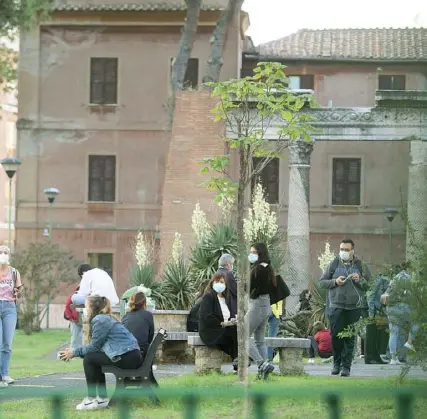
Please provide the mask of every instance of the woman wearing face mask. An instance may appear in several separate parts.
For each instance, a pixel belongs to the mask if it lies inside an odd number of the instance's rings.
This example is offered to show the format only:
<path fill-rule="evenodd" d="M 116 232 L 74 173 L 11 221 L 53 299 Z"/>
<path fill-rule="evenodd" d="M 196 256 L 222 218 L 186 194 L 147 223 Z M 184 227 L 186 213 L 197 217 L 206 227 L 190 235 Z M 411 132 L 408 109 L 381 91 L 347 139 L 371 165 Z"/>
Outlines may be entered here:
<path fill-rule="evenodd" d="M 199 318 L 199 335 L 207 347 L 216 347 L 231 356 L 233 362 L 237 357 L 237 330 L 234 318 L 236 313 L 233 313 L 230 302 L 230 296 L 225 284 L 225 279 L 222 273 L 216 273 L 212 277 L 207 286 L 200 305 Z M 238 365 L 234 361 L 232 365 Z"/>
<path fill-rule="evenodd" d="M 15 269 L 9 266 L 10 249 L 6 246 L 0 246 L 0 311 L 1 331 L 0 335 L 1 343 L 0 366 L 0 374 L 1 376 L 0 387 L 5 387 L 15 381 L 9 375 L 9 367 L 11 358 L 12 346 L 17 320 L 16 298 L 20 297 L 22 289 L 22 284 L 19 272 Z"/>
<path fill-rule="evenodd" d="M 270 306 L 270 299 L 269 292 L 272 286 L 276 286 L 276 279 L 274 271 L 271 266 L 268 250 L 264 243 L 257 243 L 252 246 L 248 258 L 252 265 L 250 273 L 250 297 L 248 311 L 246 315 L 245 321 L 249 323 L 249 337 L 254 336 L 254 343 L 249 342 L 249 357 L 258 364 L 258 378 L 266 379 L 270 373 L 274 370 L 274 366 L 267 361 L 268 357 L 267 348 L 265 341 L 265 332 L 269 316 L 271 311 Z"/>

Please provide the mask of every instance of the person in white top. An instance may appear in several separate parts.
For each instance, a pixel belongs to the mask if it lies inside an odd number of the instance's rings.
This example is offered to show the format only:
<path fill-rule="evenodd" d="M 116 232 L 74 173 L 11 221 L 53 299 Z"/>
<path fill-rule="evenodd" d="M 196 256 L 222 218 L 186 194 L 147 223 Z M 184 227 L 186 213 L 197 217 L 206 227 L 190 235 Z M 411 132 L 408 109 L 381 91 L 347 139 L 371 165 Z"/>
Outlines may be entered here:
<path fill-rule="evenodd" d="M 119 298 L 116 292 L 114 284 L 112 279 L 108 273 L 101 269 L 95 268 L 88 264 L 81 264 L 78 268 L 78 274 L 81 278 L 79 290 L 72 296 L 72 301 L 74 305 L 81 305 L 85 304 L 85 301 L 88 296 L 98 296 L 108 298 L 110 301 L 112 306 L 119 305 Z"/>

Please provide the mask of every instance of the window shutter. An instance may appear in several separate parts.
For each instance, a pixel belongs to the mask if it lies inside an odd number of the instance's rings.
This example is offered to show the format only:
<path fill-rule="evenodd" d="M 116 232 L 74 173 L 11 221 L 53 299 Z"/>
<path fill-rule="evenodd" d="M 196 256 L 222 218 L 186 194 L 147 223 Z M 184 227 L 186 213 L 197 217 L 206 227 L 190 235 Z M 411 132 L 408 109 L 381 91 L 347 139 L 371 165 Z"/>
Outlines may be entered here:
<path fill-rule="evenodd" d="M 115 202 L 115 182 L 116 164 L 116 160 L 115 156 L 105 156 L 104 179 L 104 201 Z"/>
<path fill-rule="evenodd" d="M 392 81 L 391 76 L 384 75 L 380 75 L 379 78 L 379 90 L 392 90 Z"/>
<path fill-rule="evenodd" d="M 280 166 L 278 158 L 273 158 L 264 168 L 259 175 L 253 178 L 252 181 L 251 195 L 253 195 L 254 188 L 257 183 L 261 183 L 265 191 L 266 201 L 270 204 L 279 204 L 279 170 Z M 262 162 L 265 158 L 253 158 L 253 167 L 255 167 Z"/>
<path fill-rule="evenodd" d="M 312 75 L 304 75 L 300 76 L 300 88 L 303 89 L 309 89 L 314 90 L 314 76 Z"/>
<path fill-rule="evenodd" d="M 97 104 L 117 104 L 117 82 L 118 60 L 117 58 L 91 58 L 91 69 L 90 92 L 90 103 Z"/>
<path fill-rule="evenodd" d="M 193 89 L 197 89 L 198 85 L 199 68 L 199 60 L 195 58 L 189 58 L 187 68 L 184 81 L 184 88 L 189 89 L 189 88 Z"/>
<path fill-rule="evenodd" d="M 253 69 L 248 69 L 242 68 L 241 71 L 241 78 L 250 77 L 254 76 Z"/>
<path fill-rule="evenodd" d="M 406 76 L 404 75 L 399 75 L 395 76 L 391 76 L 393 77 L 393 90 L 405 90 L 406 86 Z"/>
<path fill-rule="evenodd" d="M 361 159 L 338 158 L 333 160 L 332 201 L 332 205 L 351 205 L 355 206 L 360 205 L 361 197 L 360 193 L 361 183 Z"/>
<path fill-rule="evenodd" d="M 89 201 L 100 202 L 115 202 L 115 187 L 116 183 L 115 179 L 116 165 L 116 160 L 115 156 L 89 156 Z"/>

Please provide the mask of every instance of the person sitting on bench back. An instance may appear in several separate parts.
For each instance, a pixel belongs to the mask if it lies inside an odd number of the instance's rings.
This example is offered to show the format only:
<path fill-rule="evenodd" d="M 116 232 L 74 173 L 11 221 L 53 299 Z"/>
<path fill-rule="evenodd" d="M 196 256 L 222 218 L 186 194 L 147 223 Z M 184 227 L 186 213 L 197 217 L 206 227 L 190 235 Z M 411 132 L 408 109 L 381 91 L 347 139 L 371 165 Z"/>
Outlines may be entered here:
<path fill-rule="evenodd" d="M 122 320 L 122 324 L 134 335 L 138 342 L 141 352 L 145 355 L 151 342 L 152 342 L 154 335 L 154 323 L 153 314 L 146 310 L 146 298 L 143 292 L 139 292 L 132 295 L 129 300 L 129 307 L 130 311 L 123 316 Z"/>
<path fill-rule="evenodd" d="M 112 279 L 108 273 L 101 269 L 95 268 L 89 264 L 81 264 L 78 268 L 78 274 L 81 279 L 79 290 L 72 297 L 72 301 L 74 305 L 84 305 L 87 297 L 94 295 L 104 297 L 110 300 L 111 304 L 115 306 L 119 304 L 119 299 Z"/>
<path fill-rule="evenodd" d="M 105 376 L 102 372 L 102 366 L 115 366 L 122 369 L 137 369 L 142 366 L 143 361 L 137 340 L 112 314 L 111 303 L 107 298 L 98 296 L 87 297 L 85 306 L 88 312 L 90 326 L 87 337 L 89 344 L 73 350 L 69 348 L 59 354 L 61 360 L 67 361 L 75 357 L 82 357 L 88 392 L 88 396 L 75 408 L 79 410 L 106 408 L 108 404 Z"/>

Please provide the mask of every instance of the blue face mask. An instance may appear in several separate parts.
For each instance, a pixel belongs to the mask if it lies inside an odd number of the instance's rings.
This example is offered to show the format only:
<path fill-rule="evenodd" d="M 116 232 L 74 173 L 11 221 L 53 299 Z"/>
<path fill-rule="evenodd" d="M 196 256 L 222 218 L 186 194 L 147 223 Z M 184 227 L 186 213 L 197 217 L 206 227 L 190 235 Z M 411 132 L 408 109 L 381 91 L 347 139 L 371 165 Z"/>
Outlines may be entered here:
<path fill-rule="evenodd" d="M 250 253 L 248 256 L 248 258 L 249 262 L 253 264 L 257 262 L 258 260 L 258 255 L 253 253 Z"/>
<path fill-rule="evenodd" d="M 213 290 L 218 293 L 220 293 L 224 292 L 226 288 L 225 284 L 218 282 L 220 283 L 214 283 L 212 286 Z"/>

